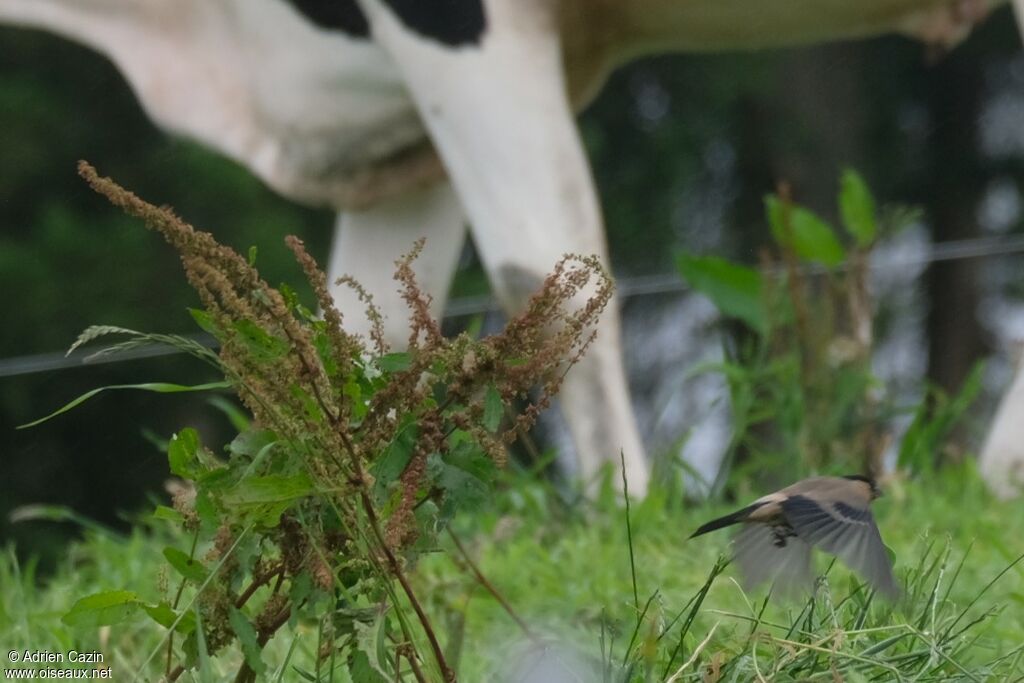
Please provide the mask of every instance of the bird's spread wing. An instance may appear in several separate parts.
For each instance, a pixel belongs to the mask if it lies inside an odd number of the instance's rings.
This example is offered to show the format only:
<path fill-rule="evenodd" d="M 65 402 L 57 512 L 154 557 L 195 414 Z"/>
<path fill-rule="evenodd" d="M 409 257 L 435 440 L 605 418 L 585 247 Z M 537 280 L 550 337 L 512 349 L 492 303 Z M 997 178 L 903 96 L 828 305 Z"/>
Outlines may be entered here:
<path fill-rule="evenodd" d="M 807 543 L 837 556 L 852 569 L 869 581 L 878 591 L 891 598 L 897 596 L 899 591 L 885 546 L 870 511 L 866 509 L 839 501 L 819 501 L 807 496 L 795 495 L 789 497 L 782 505 L 784 516 L 799 537 Z"/>
<path fill-rule="evenodd" d="M 775 593 L 787 597 L 795 597 L 813 588 L 813 576 L 811 564 L 811 546 L 790 531 L 783 528 L 757 523 L 743 524 L 733 539 L 734 559 L 743 575 L 745 588 L 751 589 L 767 581 L 773 582 Z"/>

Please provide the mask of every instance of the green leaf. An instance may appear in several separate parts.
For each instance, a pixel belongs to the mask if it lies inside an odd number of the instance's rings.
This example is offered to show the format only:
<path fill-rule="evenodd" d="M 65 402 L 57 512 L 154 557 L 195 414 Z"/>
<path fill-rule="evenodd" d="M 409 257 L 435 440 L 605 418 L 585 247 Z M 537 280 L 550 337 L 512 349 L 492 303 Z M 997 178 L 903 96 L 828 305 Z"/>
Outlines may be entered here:
<path fill-rule="evenodd" d="M 202 330 L 216 337 L 218 336 L 219 330 L 213 320 L 212 316 L 206 311 L 202 309 L 189 308 L 188 311 L 195 322 Z"/>
<path fill-rule="evenodd" d="M 143 610 L 157 623 L 169 629 L 173 626 L 176 632 L 187 635 L 195 629 L 195 618 L 193 613 L 187 611 L 179 620 L 179 616 L 167 602 L 162 602 L 156 605 L 143 605 Z"/>
<path fill-rule="evenodd" d="M 496 433 L 500 425 L 503 414 L 503 403 L 500 395 L 496 388 L 493 384 L 489 384 L 486 391 L 485 398 L 483 420 L 483 425 L 490 433 Z"/>
<path fill-rule="evenodd" d="M 231 605 L 229 613 L 229 621 L 238 639 L 246 661 L 251 669 L 257 674 L 261 674 L 266 670 L 266 666 L 261 657 L 261 648 L 259 644 L 256 630 L 246 616 L 239 610 Z"/>
<path fill-rule="evenodd" d="M 31 422 L 18 426 L 17 429 L 23 429 L 36 426 L 75 408 L 103 391 L 128 389 L 148 391 L 158 393 L 173 393 L 203 391 L 231 388 L 231 383 L 224 381 L 195 385 L 181 385 L 169 383 L 149 383 L 118 385 L 110 385 L 91 390 L 82 395 L 50 414 Z"/>
<path fill-rule="evenodd" d="M 179 549 L 172 547 L 166 547 L 163 551 L 163 555 L 176 571 L 186 579 L 200 585 L 208 577 L 208 571 L 201 563 Z"/>
<path fill-rule="evenodd" d="M 418 437 L 418 427 L 411 418 L 407 418 L 404 425 L 400 426 L 394 439 L 385 451 L 371 467 L 371 473 L 375 479 L 374 493 L 377 499 L 381 500 L 384 495 L 389 484 L 399 478 L 408 464 Z"/>
<path fill-rule="evenodd" d="M 456 467 L 446 466 L 441 476 L 440 485 L 447 492 L 440 510 L 440 518 L 446 521 L 452 519 L 457 511 L 476 508 L 487 499 L 488 488 L 480 479 Z"/>
<path fill-rule="evenodd" d="M 276 433 L 268 429 L 252 429 L 238 434 L 228 446 L 228 450 L 233 454 L 247 456 L 250 458 L 256 457 L 264 448 L 277 442 L 277 437 Z"/>
<path fill-rule="evenodd" d="M 241 506 L 288 502 L 308 496 L 315 491 L 308 475 L 304 473 L 299 473 L 291 476 L 279 475 L 270 475 L 243 479 L 238 485 L 223 494 L 225 501 L 231 504 Z"/>
<path fill-rule="evenodd" d="M 382 371 L 390 373 L 402 372 L 408 370 L 411 365 L 411 356 L 405 352 L 397 352 L 383 355 L 377 359 L 376 364 Z"/>
<path fill-rule="evenodd" d="M 117 535 L 109 528 L 79 513 L 73 509 L 65 506 L 40 504 L 28 504 L 11 509 L 8 515 L 8 520 L 12 523 L 20 523 L 35 520 L 42 520 L 74 523 L 103 536 L 113 537 Z"/>
<path fill-rule="evenodd" d="M 697 256 L 684 253 L 677 256 L 677 265 L 684 279 L 696 290 L 708 297 L 717 308 L 725 315 L 738 318 L 757 331 L 764 332 L 766 327 L 763 305 L 763 279 L 760 273 L 754 269 L 712 256 Z"/>
<path fill-rule="evenodd" d="M 314 487 L 308 475 L 303 473 L 290 476 L 276 475 L 244 478 L 234 487 L 224 492 L 222 499 L 225 504 L 239 508 L 244 513 L 252 516 L 253 521 L 263 526 L 273 527 L 280 523 L 281 514 L 296 501 L 313 493 Z"/>
<path fill-rule="evenodd" d="M 292 603 L 297 605 L 302 603 L 313 592 L 313 586 L 311 577 L 308 570 L 303 570 L 297 575 L 292 577 L 290 582 L 291 584 L 288 597 Z"/>
<path fill-rule="evenodd" d="M 248 250 L 248 257 L 247 261 L 249 266 L 255 266 L 257 257 L 258 250 L 256 245 L 251 245 Z"/>
<path fill-rule="evenodd" d="M 484 482 L 491 481 L 496 476 L 498 469 L 491 457 L 485 452 L 475 440 L 468 438 L 460 440 L 453 434 L 451 451 L 442 459 L 448 464 L 469 473 Z"/>
<path fill-rule="evenodd" d="M 444 490 L 445 494 L 440 513 L 441 520 L 450 520 L 458 509 L 475 507 L 487 499 L 489 489 L 482 479 L 461 467 L 446 462 L 436 453 L 430 455 L 428 459 L 428 472 L 435 481 L 437 486 Z"/>
<path fill-rule="evenodd" d="M 287 354 L 291 348 L 289 342 L 269 333 L 252 320 L 242 319 L 233 322 L 233 326 L 247 350 L 258 362 L 266 362 L 276 360 Z"/>
<path fill-rule="evenodd" d="M 362 625 L 364 628 L 373 624 L 380 619 L 382 608 L 379 604 L 371 607 L 337 607 L 333 613 L 334 624 L 339 633 L 349 634 L 356 632 L 356 625 Z"/>
<path fill-rule="evenodd" d="M 234 455 L 241 456 L 248 462 L 242 475 L 243 478 L 258 472 L 273 452 L 278 452 L 279 442 L 276 433 L 270 430 L 249 430 L 238 435 L 227 448 Z"/>
<path fill-rule="evenodd" d="M 357 635 L 357 643 L 358 651 L 366 655 L 369 666 L 388 681 L 392 676 L 385 664 L 388 659 L 385 644 L 385 613 L 384 609 L 378 609 L 376 617 L 371 624 L 356 622 L 355 627 Z"/>
<path fill-rule="evenodd" d="M 62 618 L 62 622 L 69 626 L 94 627 L 119 623 L 126 621 L 136 616 L 140 613 L 143 604 L 137 593 L 121 590 L 116 590 L 98 593 L 79 599 Z"/>
<path fill-rule="evenodd" d="M 350 674 L 352 680 L 361 683 L 388 683 L 392 680 L 390 676 L 382 676 L 374 666 L 370 663 L 368 655 L 361 650 L 357 650 L 351 655 Z M 314 677 L 308 680 L 316 680 Z"/>
<path fill-rule="evenodd" d="M 318 424 L 324 422 L 325 416 L 321 408 L 321 404 L 314 395 L 298 384 L 291 384 L 289 388 L 291 395 L 302 404 L 307 419 L 313 423 Z"/>
<path fill-rule="evenodd" d="M 857 246 L 863 248 L 870 246 L 876 238 L 878 229 L 876 218 L 876 208 L 874 200 L 867 185 L 861 176 L 855 170 L 847 169 L 842 173 L 839 196 L 839 206 L 844 226 L 855 239 Z"/>
<path fill-rule="evenodd" d="M 216 492 L 235 485 L 241 479 L 237 476 L 237 471 L 233 472 L 231 468 L 227 467 L 217 467 L 201 473 L 195 478 L 197 495 L 198 496 L 204 493 Z M 199 453 L 209 452 L 201 449 Z"/>
<path fill-rule="evenodd" d="M 204 487 L 197 490 L 195 502 L 195 510 L 201 521 L 206 527 L 215 528 L 220 525 L 220 520 L 217 507 L 212 499 L 209 491 Z"/>
<path fill-rule="evenodd" d="M 788 225 L 786 219 L 786 208 L 777 197 L 770 195 L 765 198 L 766 212 L 774 238 L 780 246 L 792 249 L 802 260 L 820 263 L 828 267 L 835 267 L 845 260 L 845 251 L 829 225 L 810 210 L 792 204 L 788 211 Z"/>
<path fill-rule="evenodd" d="M 199 601 L 194 601 L 193 606 L 193 612 L 196 622 L 196 628 L 182 647 L 188 651 L 187 644 L 191 641 L 193 654 L 187 658 L 187 664 L 196 663 L 199 676 L 200 683 L 206 683 L 214 681 L 213 668 L 211 664 L 209 651 L 204 630 L 202 626 L 202 618 Z"/>
<path fill-rule="evenodd" d="M 164 505 L 157 505 L 156 508 L 151 516 L 152 519 L 156 520 L 167 521 L 180 524 L 185 520 L 182 514 L 175 509 Z"/>
<path fill-rule="evenodd" d="M 352 412 L 352 416 L 355 421 L 361 421 L 366 415 L 368 411 L 367 402 L 362 398 L 363 391 L 361 386 L 355 378 L 350 376 L 345 382 L 343 386 L 343 394 L 349 399 Z"/>
<path fill-rule="evenodd" d="M 334 350 L 329 336 L 325 330 L 318 330 L 312 337 L 312 342 L 325 372 L 329 377 L 333 377 L 338 371 L 338 362 L 334 355 Z"/>
<path fill-rule="evenodd" d="M 195 468 L 191 466 L 196 462 L 199 445 L 199 437 L 197 431 L 192 428 L 185 428 L 173 436 L 170 441 L 167 450 L 169 466 L 171 473 L 184 478 L 195 477 Z"/>
<path fill-rule="evenodd" d="M 222 396 L 214 396 L 207 399 L 208 403 L 222 412 L 228 419 L 235 430 L 240 433 L 250 429 L 250 419 L 247 413 L 236 404 Z"/>

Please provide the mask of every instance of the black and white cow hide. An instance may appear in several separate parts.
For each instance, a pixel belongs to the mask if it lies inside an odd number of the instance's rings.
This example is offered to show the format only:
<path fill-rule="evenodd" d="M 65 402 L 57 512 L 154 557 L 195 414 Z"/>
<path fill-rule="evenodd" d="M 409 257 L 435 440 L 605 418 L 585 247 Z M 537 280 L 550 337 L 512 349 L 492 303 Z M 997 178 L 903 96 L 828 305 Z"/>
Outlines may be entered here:
<path fill-rule="evenodd" d="M 103 52 L 121 69 L 151 118 L 169 132 L 194 138 L 243 164 L 281 194 L 301 202 L 331 206 L 340 212 L 329 269 L 332 278 L 347 272 L 363 283 L 388 315 L 388 335 L 398 344 L 405 337 L 404 308 L 390 279 L 390 263 L 422 235 L 428 244 L 415 269 L 440 312 L 468 226 L 497 297 L 508 312 L 520 307 L 564 252 L 607 254 L 600 210 L 573 116 L 598 90 L 611 69 L 639 55 L 668 51 L 717 51 L 793 45 L 903 31 L 932 42 L 955 42 L 995 3 L 985 0 L 0 0 L 0 22 L 49 30 Z M 567 378 L 561 400 L 575 445 L 580 475 L 591 479 L 600 466 L 624 454 L 631 489 L 642 493 L 649 483 L 644 448 L 633 418 L 620 350 L 618 313 L 613 301 L 592 350 Z M 342 309 L 353 304 L 347 290 L 334 292 Z"/>

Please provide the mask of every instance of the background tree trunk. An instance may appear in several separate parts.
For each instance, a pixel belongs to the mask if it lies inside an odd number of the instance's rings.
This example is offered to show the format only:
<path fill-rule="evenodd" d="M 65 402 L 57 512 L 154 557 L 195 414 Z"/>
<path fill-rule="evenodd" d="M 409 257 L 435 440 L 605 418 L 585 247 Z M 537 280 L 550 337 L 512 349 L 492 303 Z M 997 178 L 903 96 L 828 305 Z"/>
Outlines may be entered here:
<path fill-rule="evenodd" d="M 977 237 L 979 231 L 976 211 L 984 186 L 982 163 L 977 145 L 978 123 L 982 100 L 983 75 L 977 61 L 962 51 L 947 56 L 929 70 L 928 79 L 929 134 L 928 217 L 934 243 Z M 979 299 L 977 275 L 982 262 L 975 258 L 930 264 L 926 276 L 926 283 L 929 308 L 927 320 L 928 358 L 928 379 L 947 392 L 958 391 L 974 363 L 988 351 L 981 325 L 976 318 Z"/>

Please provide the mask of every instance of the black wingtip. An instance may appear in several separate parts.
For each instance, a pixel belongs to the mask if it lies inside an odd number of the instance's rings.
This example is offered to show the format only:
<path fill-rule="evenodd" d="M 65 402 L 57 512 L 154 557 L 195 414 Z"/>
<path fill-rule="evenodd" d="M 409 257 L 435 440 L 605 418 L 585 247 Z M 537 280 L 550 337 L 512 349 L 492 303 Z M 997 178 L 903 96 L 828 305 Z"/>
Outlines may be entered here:
<path fill-rule="evenodd" d="M 733 522 L 727 520 L 727 518 L 719 518 L 704 524 L 694 531 L 688 538 L 691 539 L 731 524 Z"/>
<path fill-rule="evenodd" d="M 761 506 L 757 505 L 752 505 L 733 513 L 710 521 L 704 524 L 691 534 L 690 539 L 740 522 L 746 519 L 753 510 Z"/>

